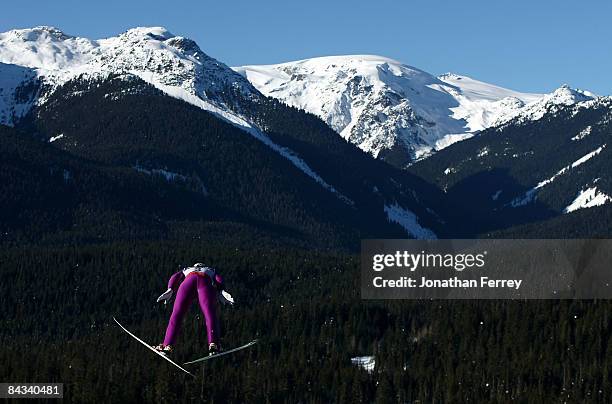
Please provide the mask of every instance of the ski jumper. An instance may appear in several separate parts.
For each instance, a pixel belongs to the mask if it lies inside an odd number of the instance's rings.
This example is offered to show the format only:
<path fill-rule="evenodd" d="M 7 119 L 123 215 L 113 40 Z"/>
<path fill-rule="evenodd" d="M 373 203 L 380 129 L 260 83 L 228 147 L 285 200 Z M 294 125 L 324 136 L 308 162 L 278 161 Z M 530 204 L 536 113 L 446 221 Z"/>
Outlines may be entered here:
<path fill-rule="evenodd" d="M 208 343 L 219 343 L 219 326 L 217 314 L 217 303 L 218 291 L 223 290 L 223 278 L 216 273 L 214 269 L 207 267 L 189 267 L 172 275 L 168 283 L 168 288 L 173 290 L 176 294 L 176 298 L 173 306 L 173 310 L 168 324 L 163 344 L 165 345 L 174 345 L 178 335 L 183 318 L 197 295 L 199 306 L 204 316 L 207 333 Z"/>

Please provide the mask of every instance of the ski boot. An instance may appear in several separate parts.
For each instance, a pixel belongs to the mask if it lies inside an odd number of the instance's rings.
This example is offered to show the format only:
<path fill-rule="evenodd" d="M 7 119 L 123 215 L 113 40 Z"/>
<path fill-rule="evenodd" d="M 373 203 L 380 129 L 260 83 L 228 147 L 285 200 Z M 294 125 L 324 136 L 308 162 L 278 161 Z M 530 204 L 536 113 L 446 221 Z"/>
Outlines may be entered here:
<path fill-rule="evenodd" d="M 212 356 L 217 354 L 221 352 L 221 348 L 219 344 L 213 342 L 209 344 L 209 356 Z"/>
<path fill-rule="evenodd" d="M 153 347 L 155 350 L 165 356 L 167 356 L 173 352 L 173 350 L 172 346 L 168 345 L 164 345 L 163 343 Z"/>

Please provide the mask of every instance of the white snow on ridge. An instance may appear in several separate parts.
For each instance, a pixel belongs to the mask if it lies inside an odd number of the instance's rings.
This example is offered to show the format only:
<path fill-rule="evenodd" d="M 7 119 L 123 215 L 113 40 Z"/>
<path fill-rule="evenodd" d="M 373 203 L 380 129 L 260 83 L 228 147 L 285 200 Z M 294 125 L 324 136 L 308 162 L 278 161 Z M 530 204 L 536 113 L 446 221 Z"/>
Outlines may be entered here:
<path fill-rule="evenodd" d="M 261 92 L 319 116 L 343 137 L 375 157 L 382 151 L 390 149 L 396 145 L 405 145 L 414 160 L 424 157 L 455 142 L 472 136 L 476 132 L 490 126 L 505 116 L 542 97 L 538 94 L 519 93 L 462 76 L 448 74 L 438 77 L 388 58 L 371 55 L 351 55 L 322 57 L 272 65 L 233 67 L 236 71 L 243 75 Z"/>
<path fill-rule="evenodd" d="M 573 202 L 564 209 L 564 213 L 569 213 L 580 209 L 603 205 L 603 204 L 611 202 L 612 198 L 599 190 L 594 186 L 585 190 L 581 190 L 576 197 Z"/>
<path fill-rule="evenodd" d="M 447 73 L 438 77 L 442 81 L 454 87 L 448 90 L 457 98 L 459 106 L 451 108 L 455 119 L 465 119 L 471 132 L 479 131 L 492 126 L 509 115 L 513 114 L 526 105 L 542 98 L 544 94 L 524 93 L 518 92 L 463 76 L 451 73 Z"/>
<path fill-rule="evenodd" d="M 437 239 L 436 234 L 431 230 L 420 225 L 417 216 L 412 212 L 403 208 L 396 203 L 392 205 L 385 205 L 384 210 L 388 217 L 389 221 L 395 222 L 402 226 L 406 231 L 410 235 L 417 239 Z"/>
<path fill-rule="evenodd" d="M 273 142 L 267 135 L 255 128 L 251 127 L 247 132 L 278 153 L 282 156 L 289 160 L 292 164 L 314 180 L 324 188 L 333 193 L 341 200 L 345 203 L 352 206 L 355 205 L 353 201 L 338 191 L 324 180 L 315 172 L 309 167 L 307 163 L 303 160 L 294 152 L 288 148 L 279 145 Z"/>
<path fill-rule="evenodd" d="M 64 136 L 64 134 L 59 134 L 59 135 L 51 137 L 49 140 L 49 143 L 51 143 L 63 138 Z"/>
<path fill-rule="evenodd" d="M 534 187 L 529 190 L 521 197 L 516 198 L 510 202 L 511 207 L 516 207 L 523 206 L 535 199 L 536 194 L 538 190 L 551 183 L 558 177 L 566 173 L 571 169 L 576 167 L 584 163 L 600 153 L 606 146 L 606 143 L 598 148 L 591 152 L 585 155 L 572 163 L 564 167 L 551 177 L 540 182 Z"/>
<path fill-rule="evenodd" d="M 551 112 L 555 112 L 565 106 L 583 103 L 594 99 L 594 95 L 590 92 L 573 89 L 565 84 L 551 93 L 544 95 L 542 98 L 500 118 L 495 122 L 495 126 L 505 124 L 511 121 L 523 122 L 530 121 L 536 121 L 540 119 L 546 114 Z"/>
<path fill-rule="evenodd" d="M 576 135 L 571 138 L 572 141 L 576 141 L 580 140 L 584 138 L 590 134 L 592 130 L 592 127 L 589 125 L 581 131 Z"/>
<path fill-rule="evenodd" d="M 174 35 L 162 27 L 140 27 L 131 29 L 115 37 L 95 40 L 70 36 L 53 27 L 41 26 L 36 28 L 9 31 L 0 34 L 0 62 L 28 67 L 37 70 L 38 74 L 46 77 L 52 82 L 61 83 L 79 75 L 104 72 L 123 73 L 149 72 L 156 81 L 168 85 L 181 87 L 199 97 L 207 98 L 209 93 L 222 90 L 224 85 L 231 85 L 246 93 L 252 92 L 252 86 L 245 80 L 226 66 L 208 56 L 191 40 Z"/>

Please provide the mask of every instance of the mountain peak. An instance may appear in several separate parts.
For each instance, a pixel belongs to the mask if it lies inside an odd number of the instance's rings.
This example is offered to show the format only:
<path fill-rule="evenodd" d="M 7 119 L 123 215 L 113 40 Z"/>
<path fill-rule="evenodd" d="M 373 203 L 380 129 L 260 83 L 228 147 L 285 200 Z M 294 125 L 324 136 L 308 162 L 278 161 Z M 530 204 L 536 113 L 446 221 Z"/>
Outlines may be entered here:
<path fill-rule="evenodd" d="M 139 27 L 131 28 L 121 35 L 132 38 L 144 38 L 149 39 L 149 38 L 161 41 L 165 41 L 176 36 L 164 27 L 159 26 L 157 27 Z"/>
<path fill-rule="evenodd" d="M 532 101 L 539 99 L 542 95 L 520 93 L 451 73 L 437 77 L 419 69 L 386 57 L 375 55 L 343 55 L 308 59 L 274 65 L 248 66 L 233 68 L 248 79 L 261 92 L 319 116 L 343 137 L 373 156 L 385 159 L 385 155 L 394 157 L 398 166 L 416 160 L 488 126 L 509 110 L 513 111 Z"/>
<path fill-rule="evenodd" d="M 595 96 L 589 92 L 571 88 L 568 84 L 563 84 L 551 93 L 545 95 L 538 100 L 528 104 L 523 108 L 517 110 L 513 113 L 503 117 L 496 122 L 494 126 L 507 124 L 512 121 L 521 122 L 535 121 L 540 119 L 547 114 L 559 111 L 562 107 L 571 105 L 586 101 L 593 100 Z"/>
<path fill-rule="evenodd" d="M 552 92 L 552 96 L 561 99 L 570 99 L 574 102 L 587 101 L 593 98 L 593 94 L 591 92 L 587 91 L 580 90 L 576 88 L 571 88 L 568 84 L 564 84 Z"/>
<path fill-rule="evenodd" d="M 4 35 L 26 42 L 35 42 L 43 39 L 47 39 L 59 41 L 63 41 L 72 38 L 72 36 L 66 34 L 59 29 L 53 26 L 48 26 L 42 25 L 30 28 L 20 29 L 16 29 L 6 32 Z"/>
<path fill-rule="evenodd" d="M 96 77 L 114 73 L 135 75 L 152 85 L 173 96 L 201 106 L 205 104 L 212 109 L 216 108 L 227 109 L 225 94 L 231 90 L 250 96 L 258 94 L 248 81 L 225 65 L 204 53 L 193 40 L 175 35 L 163 27 L 138 27 L 130 29 L 116 36 L 95 40 L 67 35 L 55 27 L 43 26 L 0 33 L 0 63 L 24 68 L 52 88 L 74 78 L 83 76 Z M 0 106 L 0 116 L 8 116 L 16 101 L 11 99 L 4 107 Z M 23 74 L 18 77 L 13 74 L 16 87 L 19 80 L 31 79 L 30 75 Z"/>
<path fill-rule="evenodd" d="M 589 100 L 593 98 L 593 94 L 589 92 L 571 88 L 568 84 L 563 84 L 553 92 L 550 95 L 548 100 L 553 103 L 558 104 L 564 104 L 569 105 L 578 102 L 585 101 Z"/>

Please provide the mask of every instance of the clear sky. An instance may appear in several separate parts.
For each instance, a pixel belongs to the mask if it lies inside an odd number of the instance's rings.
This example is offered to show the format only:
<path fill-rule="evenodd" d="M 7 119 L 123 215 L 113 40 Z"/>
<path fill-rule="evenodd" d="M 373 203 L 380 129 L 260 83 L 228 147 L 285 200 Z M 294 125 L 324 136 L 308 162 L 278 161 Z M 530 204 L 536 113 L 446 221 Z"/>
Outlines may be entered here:
<path fill-rule="evenodd" d="M 521 91 L 546 92 L 566 83 L 573 87 L 588 89 L 602 95 L 612 95 L 612 2 L 608 0 L 579 1 L 519 0 L 510 1 L 490 0 L 443 1 L 439 0 L 378 0 L 374 1 L 322 0 L 295 1 L 289 0 L 174 1 L 140 0 L 37 0 L 21 1 L 4 0 L 0 10 L 0 31 L 42 25 L 54 25 L 68 34 L 97 39 L 115 35 L 135 26 L 164 26 L 175 34 L 193 38 L 205 52 L 229 65 L 268 64 L 319 56 L 343 54 L 375 54 L 390 57 L 434 74 L 454 72 Z"/>

